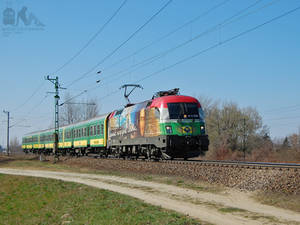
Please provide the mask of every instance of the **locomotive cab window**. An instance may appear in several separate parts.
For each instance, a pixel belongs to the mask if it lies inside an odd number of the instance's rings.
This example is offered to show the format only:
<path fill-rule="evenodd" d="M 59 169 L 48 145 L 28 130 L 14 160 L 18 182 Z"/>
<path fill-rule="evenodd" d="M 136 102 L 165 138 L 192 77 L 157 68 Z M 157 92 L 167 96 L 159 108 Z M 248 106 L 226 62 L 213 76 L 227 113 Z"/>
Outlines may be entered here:
<path fill-rule="evenodd" d="M 199 119 L 199 115 L 198 104 L 196 103 L 168 103 L 167 106 L 168 104 L 169 115 L 170 119 Z"/>

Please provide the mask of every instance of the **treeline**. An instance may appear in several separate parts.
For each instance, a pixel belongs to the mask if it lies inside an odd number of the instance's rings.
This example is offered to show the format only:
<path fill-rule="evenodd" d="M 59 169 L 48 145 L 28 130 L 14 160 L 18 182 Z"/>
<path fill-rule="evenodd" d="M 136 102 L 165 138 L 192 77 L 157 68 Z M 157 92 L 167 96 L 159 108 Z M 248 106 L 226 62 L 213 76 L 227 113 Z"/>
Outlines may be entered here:
<path fill-rule="evenodd" d="M 287 161 L 291 162 L 300 161 L 300 139 L 298 133 L 282 139 L 271 140 L 268 127 L 263 124 L 262 118 L 256 109 L 252 107 L 241 108 L 236 103 L 215 101 L 206 97 L 199 97 L 199 100 L 206 114 L 206 129 L 209 136 L 210 142 L 209 150 L 204 158 L 222 160 L 238 160 L 261 161 Z"/>

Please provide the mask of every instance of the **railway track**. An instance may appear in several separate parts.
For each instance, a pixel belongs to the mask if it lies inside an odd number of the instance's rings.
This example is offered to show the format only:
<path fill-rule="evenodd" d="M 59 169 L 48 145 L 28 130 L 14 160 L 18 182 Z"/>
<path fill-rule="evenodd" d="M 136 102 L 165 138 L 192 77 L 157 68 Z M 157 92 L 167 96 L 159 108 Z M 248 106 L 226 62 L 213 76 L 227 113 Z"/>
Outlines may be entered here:
<path fill-rule="evenodd" d="M 299 164 L 295 163 L 280 163 L 264 162 L 260 162 L 238 161 L 233 161 L 211 160 L 192 160 L 194 159 L 186 160 L 158 160 L 160 161 L 150 160 L 138 159 L 138 161 L 142 161 L 146 163 L 158 163 L 179 164 L 186 164 L 184 165 L 191 164 L 197 164 L 200 166 L 204 166 L 225 167 L 233 167 L 237 168 L 256 169 L 285 169 L 290 170 L 288 169 L 300 170 L 300 162 Z M 116 158 L 106 158 L 109 160 L 119 160 L 124 161 L 124 159 Z M 133 159 L 125 159 L 127 160 L 134 161 Z"/>
<path fill-rule="evenodd" d="M 300 170 L 300 164 L 292 163 L 276 163 L 262 162 L 258 162 L 238 161 L 230 161 L 210 160 L 189 160 L 187 161 L 180 161 L 178 162 L 198 163 L 207 166 L 214 166 L 233 167 L 245 168 L 260 169 L 295 169 Z"/>

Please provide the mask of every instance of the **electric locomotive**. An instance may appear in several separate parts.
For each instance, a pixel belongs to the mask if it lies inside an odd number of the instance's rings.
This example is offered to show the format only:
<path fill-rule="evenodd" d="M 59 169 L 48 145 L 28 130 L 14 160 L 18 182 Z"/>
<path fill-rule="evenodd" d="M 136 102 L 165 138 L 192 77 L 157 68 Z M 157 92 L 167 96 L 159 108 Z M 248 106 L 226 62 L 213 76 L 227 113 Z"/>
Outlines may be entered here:
<path fill-rule="evenodd" d="M 147 157 L 164 158 L 172 159 L 175 158 L 187 158 L 196 157 L 205 153 L 208 149 L 209 141 L 205 131 L 204 113 L 200 104 L 197 99 L 187 96 L 178 95 L 178 89 L 171 89 L 173 90 L 159 92 L 150 100 L 140 103 L 128 106 L 123 109 L 112 112 L 109 117 L 108 122 L 108 141 L 107 146 L 113 153 L 126 156 L 130 155 L 135 156 L 143 155 Z"/>

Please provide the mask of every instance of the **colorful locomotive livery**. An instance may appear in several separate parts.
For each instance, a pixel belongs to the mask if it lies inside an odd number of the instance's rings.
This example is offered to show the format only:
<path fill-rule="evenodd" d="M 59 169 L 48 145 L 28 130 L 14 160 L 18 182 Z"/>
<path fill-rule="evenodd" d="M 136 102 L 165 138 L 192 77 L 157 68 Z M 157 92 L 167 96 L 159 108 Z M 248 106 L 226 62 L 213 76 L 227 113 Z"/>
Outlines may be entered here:
<path fill-rule="evenodd" d="M 85 121 L 61 127 L 59 130 L 59 141 L 58 148 L 60 154 L 83 155 L 94 153 L 103 156 L 110 156 L 137 158 L 141 157 L 146 158 L 164 159 L 185 158 L 185 159 L 202 155 L 208 150 L 209 141 L 205 131 L 205 127 L 204 114 L 201 106 L 197 99 L 187 96 L 177 95 L 179 89 L 174 89 L 169 91 L 158 92 L 152 99 L 140 103 L 127 105 L 125 108 Z M 52 153 L 54 145 L 53 140 L 53 132 L 55 131 L 50 129 L 29 134 L 23 138 L 22 148 L 26 152 L 43 153 L 48 154 Z"/>

